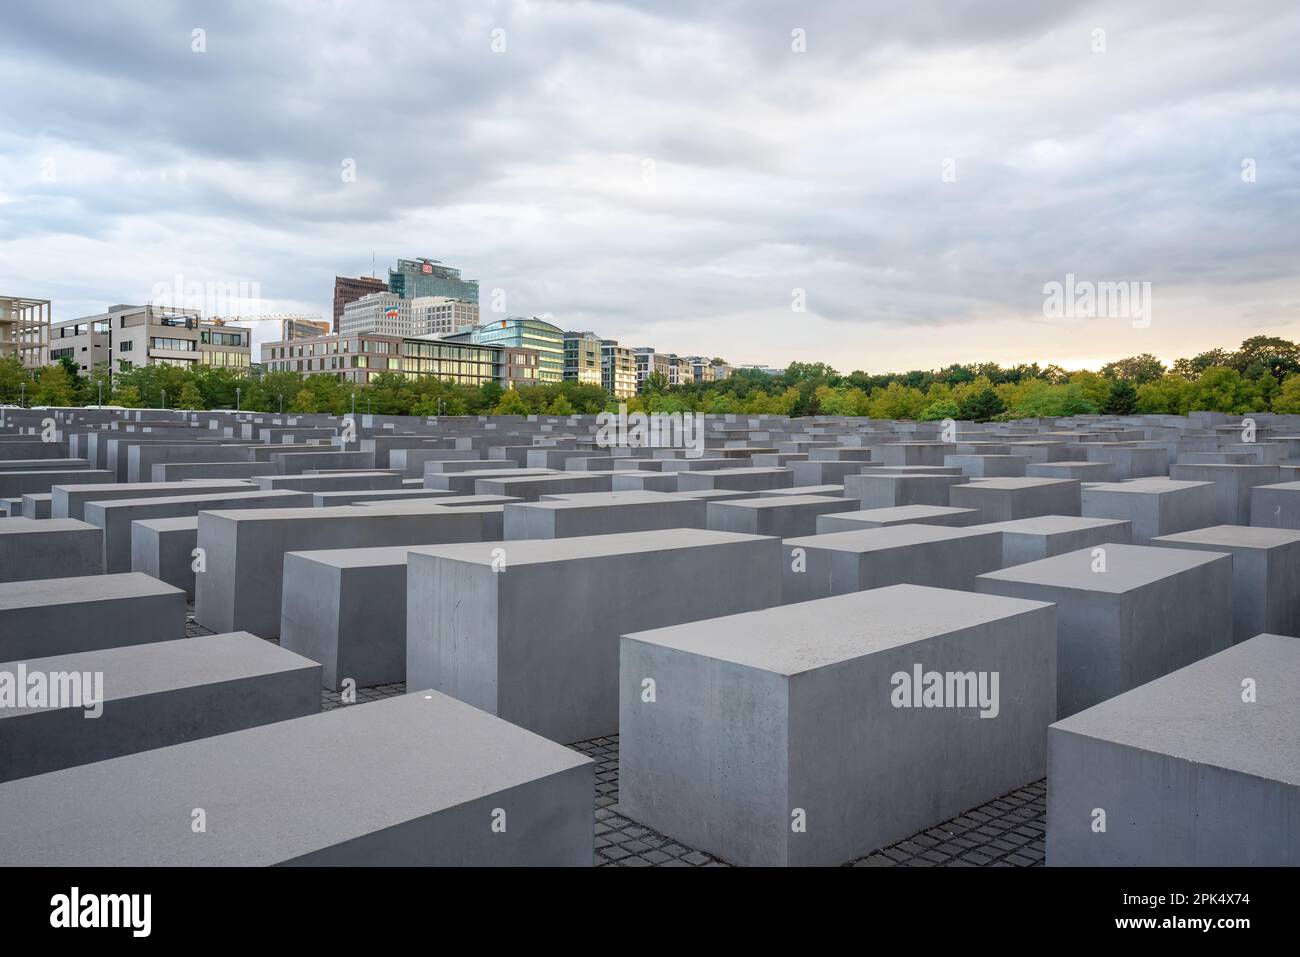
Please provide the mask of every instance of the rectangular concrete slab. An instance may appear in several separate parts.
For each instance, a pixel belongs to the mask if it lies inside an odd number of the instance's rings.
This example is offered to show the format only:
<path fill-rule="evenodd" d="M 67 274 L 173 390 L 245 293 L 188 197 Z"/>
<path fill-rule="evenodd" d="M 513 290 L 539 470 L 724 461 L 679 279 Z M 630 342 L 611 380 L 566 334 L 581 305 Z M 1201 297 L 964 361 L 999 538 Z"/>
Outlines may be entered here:
<path fill-rule="evenodd" d="M 129 573 L 0 583 L 0 660 L 12 661 L 146 643 L 184 637 L 186 617 L 185 592 L 139 573 Z"/>
<path fill-rule="evenodd" d="M 966 527 L 977 524 L 981 514 L 978 509 L 953 508 L 948 506 L 911 505 L 888 508 L 866 509 L 818 516 L 814 533 L 819 534 L 907 524 L 925 524 L 952 527 Z"/>
<path fill-rule="evenodd" d="M 1053 866 L 1300 867 L 1300 725 L 1300 639 L 1263 633 L 1058 722 L 1049 729 L 1047 863 Z M 1097 828 L 1098 810 L 1105 814 L 1105 830 Z"/>
<path fill-rule="evenodd" d="M 1228 647 L 1232 641 L 1231 596 L 1232 559 L 1229 554 L 1109 543 L 981 575 L 975 580 L 981 592 L 1057 603 L 1058 609 L 1058 657 L 1057 696 L 1060 717 L 1067 716 Z"/>
<path fill-rule="evenodd" d="M 1131 544 L 1131 524 L 1124 520 L 1050 515 L 1006 522 L 983 524 L 974 527 L 1002 533 L 1004 567 L 1018 565 L 1081 549 L 1109 543 Z"/>
<path fill-rule="evenodd" d="M 273 865 L 506 866 L 591 866 L 593 854 L 593 765 L 589 759 L 435 691 L 403 695 L 0 784 L 0 865 L 57 866 L 261 866 Z M 190 825 L 193 809 L 202 808 L 207 832 L 195 834 Z"/>
<path fill-rule="evenodd" d="M 620 669 L 620 814 L 735 864 L 768 865 L 836 865 L 884 846 L 1037 778 L 1045 769 L 1045 730 L 1055 714 L 1054 609 L 1048 604 L 906 585 L 901 585 L 624 636 Z M 930 702 L 899 694 L 928 673 L 971 680 L 969 687 L 952 680 L 953 697 Z M 990 693 L 996 676 L 998 693 L 977 704 L 979 682 Z"/>
<path fill-rule="evenodd" d="M 102 530 L 88 523 L 67 519 L 52 519 L 0 518 L 0 582 L 76 577 L 103 574 L 104 566 Z"/>
<path fill-rule="evenodd" d="M 1234 641 L 1240 642 L 1264 632 L 1300 637 L 1300 531 L 1242 526 L 1216 526 L 1152 539 L 1151 545 L 1228 553 L 1232 555 Z"/>
<path fill-rule="evenodd" d="M 979 529 L 916 524 L 888 526 L 786 539 L 783 543 L 784 559 L 782 589 L 783 602 L 788 604 L 903 583 L 945 588 L 973 590 L 976 575 L 1002 567 L 1001 533 Z"/>
<path fill-rule="evenodd" d="M 1081 512 L 1081 484 L 1078 480 L 1022 477 L 983 479 L 952 487 L 948 504 L 954 507 L 980 508 L 986 522 L 1000 522 L 1048 515 L 1079 516 Z"/>
<path fill-rule="evenodd" d="M 63 693 L 47 696 L 43 706 L 0 708 L 0 781 L 6 781 L 310 714 L 320 710 L 319 664 L 246 633 L 233 633 L 0 663 L 0 674 L 42 676 L 51 690 L 61 684 Z M 66 693 L 71 681 L 80 686 L 70 700 Z"/>
<path fill-rule="evenodd" d="M 618 731 L 618 637 L 626 631 L 705 618 L 772 605 L 780 600 L 780 544 L 778 539 L 694 529 L 671 529 L 633 533 L 412 549 L 408 560 L 407 686 L 432 686 L 556 741 L 574 742 Z"/>
<path fill-rule="evenodd" d="M 855 499 L 810 495 L 798 496 L 776 496 L 707 503 L 708 527 L 714 530 L 773 536 L 784 538 L 817 534 L 817 518 L 828 514 L 856 510 L 859 504 Z"/>

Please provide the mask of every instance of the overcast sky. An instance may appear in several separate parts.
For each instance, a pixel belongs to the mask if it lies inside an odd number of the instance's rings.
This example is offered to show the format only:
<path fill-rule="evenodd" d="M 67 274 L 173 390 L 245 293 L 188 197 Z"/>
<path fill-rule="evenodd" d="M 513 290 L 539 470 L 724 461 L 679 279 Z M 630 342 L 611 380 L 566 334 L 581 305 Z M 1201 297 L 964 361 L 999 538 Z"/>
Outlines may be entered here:
<path fill-rule="evenodd" d="M 816 2 L 266 2 L 183 4 L 4 0 L 0 31 L 0 292 L 53 299 L 55 320 L 95 313 L 112 303 L 147 301 L 161 283 L 242 283 L 261 294 L 261 312 L 330 312 L 334 275 L 382 274 L 399 257 L 437 258 L 479 280 L 484 313 L 497 304 L 635 345 L 781 366 L 794 359 L 878 372 L 982 360 L 1090 365 L 1144 351 L 1170 359 L 1263 333 L 1300 337 L 1300 9 L 1295 0 Z M 1044 284 L 1150 282 L 1149 314 L 1046 316 Z"/>

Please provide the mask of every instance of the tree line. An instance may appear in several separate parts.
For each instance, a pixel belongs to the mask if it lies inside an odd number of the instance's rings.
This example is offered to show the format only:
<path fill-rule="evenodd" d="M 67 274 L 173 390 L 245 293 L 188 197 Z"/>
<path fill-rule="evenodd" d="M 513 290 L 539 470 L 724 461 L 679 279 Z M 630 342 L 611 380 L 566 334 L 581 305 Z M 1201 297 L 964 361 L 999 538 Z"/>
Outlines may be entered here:
<path fill-rule="evenodd" d="M 1241 414 L 1266 411 L 1300 414 L 1300 344 L 1276 337 L 1258 336 L 1246 339 L 1236 351 L 1217 349 L 1166 365 L 1147 353 L 1107 363 L 1098 370 L 1068 371 L 1056 365 L 953 364 L 942 369 L 885 374 L 840 373 L 826 363 L 791 363 L 780 376 L 740 369 L 724 380 L 670 386 L 660 374 L 649 376 L 638 395 L 625 400 L 630 411 L 806 415 L 850 415 L 892 419 L 993 421 L 1086 414 L 1185 413 L 1196 410 Z M 324 375 L 159 365 L 126 368 L 110 375 L 107 364 L 83 375 L 70 359 L 31 371 L 12 357 L 0 359 L 0 403 L 59 406 L 110 404 L 136 408 L 243 409 L 248 411 L 345 414 L 351 411 L 401 415 L 587 414 L 616 409 L 619 403 L 598 386 L 567 382 L 506 389 L 493 381 L 475 387 L 423 376 L 407 378 L 397 373 L 378 374 L 369 385 L 357 385 Z"/>

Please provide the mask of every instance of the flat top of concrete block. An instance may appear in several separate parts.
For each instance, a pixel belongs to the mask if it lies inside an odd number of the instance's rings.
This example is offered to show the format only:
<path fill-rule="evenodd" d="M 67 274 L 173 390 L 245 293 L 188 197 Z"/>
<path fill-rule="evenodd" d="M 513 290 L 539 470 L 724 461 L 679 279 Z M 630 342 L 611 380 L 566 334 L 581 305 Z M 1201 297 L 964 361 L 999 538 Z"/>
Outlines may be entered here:
<path fill-rule="evenodd" d="M 760 474 L 784 474 L 792 472 L 790 468 L 764 467 L 739 467 L 735 468 L 692 470 L 689 475 L 696 476 L 709 476 L 734 477 L 739 475 Z"/>
<path fill-rule="evenodd" d="M 746 509 L 775 509 L 813 504 L 834 504 L 842 506 L 853 503 L 857 500 L 840 497 L 810 495 L 790 495 L 784 496 L 761 497 L 729 500 L 708 503 L 709 508 L 727 509 L 732 507 Z"/>
<path fill-rule="evenodd" d="M 924 524 L 904 524 L 870 528 L 784 539 L 787 546 L 861 553 L 927 543 L 1001 534 L 977 527 L 955 527 Z M 855 513 L 836 513 L 838 517 Z"/>
<path fill-rule="evenodd" d="M 493 566 L 503 552 L 507 567 L 531 564 L 542 564 L 645 552 L 653 552 L 723 544 L 774 540 L 767 536 L 684 528 L 668 529 L 552 539 L 524 539 L 507 541 L 420 546 L 410 548 L 413 555 L 448 559 L 473 564 Z"/>
<path fill-rule="evenodd" d="M 556 471 L 530 476 L 522 475 L 504 476 L 500 473 L 487 473 L 480 481 L 489 481 L 509 487 L 515 485 L 529 485 L 540 482 L 549 485 L 562 486 L 566 484 L 575 484 L 588 480 L 591 476 L 613 474 L 598 472 L 563 472 Z M 458 473 L 462 476 L 470 473 Z"/>
<path fill-rule="evenodd" d="M 972 527 L 986 530 L 1017 534 L 1044 535 L 1058 534 L 1097 528 L 1126 526 L 1130 524 L 1128 520 L 1052 515 L 1047 515 L 1003 522 L 982 524 Z"/>
<path fill-rule="evenodd" d="M 247 632 L 234 632 L 209 636 L 188 638 L 24 660 L 28 672 L 101 672 L 103 676 L 103 700 L 107 702 L 194 686 L 242 679 L 277 672 L 318 668 L 317 663 Z M 0 718 L 47 708 L 0 708 Z M 13 672 L 17 662 L 0 664 L 0 670 Z"/>
<path fill-rule="evenodd" d="M 491 495 L 454 495 L 424 500 L 417 498 L 410 500 L 374 500 L 356 503 L 356 507 L 363 507 L 369 510 L 379 507 L 391 510 L 412 511 L 428 511 L 431 504 L 447 508 L 471 506 L 500 505 L 523 502 L 524 500 L 515 496 Z M 331 511 L 337 507 L 331 506 Z"/>
<path fill-rule="evenodd" d="M 1295 785 L 1300 785 L 1300 694 L 1300 638 L 1262 634 L 1052 724 L 1051 731 L 1072 733 Z M 1250 678 L 1256 683 L 1256 701 L 1242 701 L 1244 680 Z"/>
<path fill-rule="evenodd" d="M 169 506 L 185 503 L 195 503 L 250 500 L 257 501 L 284 499 L 299 499 L 304 493 L 291 490 L 277 490 L 257 490 L 211 493 L 207 492 L 192 496 L 149 497 L 116 499 L 99 502 L 88 502 L 87 505 L 97 507 L 108 511 L 127 510 L 139 506 L 165 505 Z"/>
<path fill-rule="evenodd" d="M 189 481 L 121 483 L 83 484 L 63 483 L 53 487 L 70 492 L 94 492 L 100 494 L 119 491 L 138 491 L 142 496 L 151 491 L 180 490 L 192 490 L 196 485 L 223 488 L 251 488 L 249 481 L 241 479 L 202 479 Z"/>
<path fill-rule="evenodd" d="M 682 501 L 681 497 L 672 493 L 642 490 L 628 490 L 624 491 L 575 493 L 542 496 L 539 502 L 519 504 L 529 508 L 539 507 L 556 509 L 571 508 L 584 508 L 596 506 L 605 506 Z"/>
<path fill-rule="evenodd" d="M 1048 603 L 907 584 L 901 584 L 626 635 L 625 640 L 658 645 L 784 675 L 792 675 L 978 625 L 1049 607 Z"/>
<path fill-rule="evenodd" d="M 98 527 L 82 521 L 71 519 L 31 519 L 18 517 L 0 519 L 0 534 L 14 534 L 43 533 L 63 531 L 96 531 Z"/>
<path fill-rule="evenodd" d="M 591 763 L 585 756 L 442 694 L 425 690 L 13 781 L 5 784 L 5 798 L 32 813 L 0 816 L 0 842 L 15 859 L 41 860 L 44 864 L 106 864 L 120 859 L 121 834 L 148 831 L 148 845 L 131 854 L 134 863 L 258 866 L 282 862 Z M 197 841 L 188 827 L 162 828 L 188 795 L 200 795 L 211 819 L 224 822 Z M 66 796 L 74 786 L 82 793 L 98 795 L 94 815 L 68 816 Z"/>
<path fill-rule="evenodd" d="M 678 499 L 687 499 L 708 500 L 712 499 L 725 500 L 743 499 L 758 496 L 758 492 L 750 491 L 719 489 L 698 489 L 667 493 L 663 493 Z"/>
<path fill-rule="evenodd" d="M 198 516 L 190 516 L 140 520 L 132 521 L 132 527 L 141 526 L 158 532 L 174 531 L 190 529 L 197 530 Z"/>
<path fill-rule="evenodd" d="M 295 551 L 286 553 L 286 563 L 290 558 L 300 561 L 308 561 L 340 568 L 358 568 L 403 566 L 407 565 L 407 556 L 412 546 L 379 546 L 371 547 Z"/>
<path fill-rule="evenodd" d="M 1220 525 L 1161 536 L 1151 539 L 1152 544 L 1164 542 L 1183 542 L 1221 546 L 1225 548 L 1244 548 L 1267 549 L 1300 543 L 1300 531 L 1278 528 L 1231 525 Z"/>
<path fill-rule="evenodd" d="M 992 478 L 971 478 L 970 484 L 981 489 L 1002 490 L 1016 490 L 1039 487 L 1079 485 L 1078 480 L 1065 478 L 1035 477 L 994 477 Z"/>
<path fill-rule="evenodd" d="M 1074 468 L 1081 467 L 1085 467 L 1098 470 L 1110 468 L 1108 463 L 1085 460 L 1060 460 L 1035 464 L 1037 468 L 1048 467 L 1056 468 L 1059 467 L 1069 467 Z"/>
<path fill-rule="evenodd" d="M 1256 489 L 1267 489 L 1281 491 L 1300 491 L 1300 481 L 1295 482 L 1277 483 L 1261 486 L 1255 486 Z"/>
<path fill-rule="evenodd" d="M 978 513 L 979 509 L 925 505 L 907 505 L 858 510 L 836 514 L 835 518 L 893 522 L 896 523 L 935 517 L 962 515 L 972 515 Z"/>
<path fill-rule="evenodd" d="M 143 573 L 124 573 L 0 583 L 0 610 L 73 604 L 103 600 L 173 595 L 185 596 L 183 591 Z"/>
<path fill-rule="evenodd" d="M 1121 594 L 1142 588 L 1156 582 L 1213 562 L 1232 562 L 1228 553 L 1112 543 L 1097 547 L 1105 550 L 1105 572 L 1095 571 L 1096 557 L 1090 547 L 980 575 L 979 579 L 1010 581 L 1082 591 Z"/>
<path fill-rule="evenodd" d="M 1199 487 L 1212 486 L 1213 482 L 1186 481 L 1163 478 L 1147 478 L 1115 483 L 1091 483 L 1086 490 L 1093 492 L 1121 492 L 1133 494 L 1166 494 Z"/>
<path fill-rule="evenodd" d="M 224 509 L 206 510 L 201 514 L 226 521 L 248 522 L 252 521 L 267 522 L 294 520 L 334 521 L 351 518 L 387 515 L 438 514 L 454 514 L 465 509 L 447 507 L 445 498 L 402 502 L 378 501 L 361 504 L 323 507 L 319 508 L 310 506 L 252 509 Z"/>

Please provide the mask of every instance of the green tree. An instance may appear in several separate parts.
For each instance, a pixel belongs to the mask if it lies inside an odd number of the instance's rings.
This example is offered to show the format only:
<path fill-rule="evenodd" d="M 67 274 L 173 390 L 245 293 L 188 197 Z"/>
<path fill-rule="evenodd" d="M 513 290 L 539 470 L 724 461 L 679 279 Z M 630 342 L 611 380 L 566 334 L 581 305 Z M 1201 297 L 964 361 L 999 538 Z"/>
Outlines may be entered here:
<path fill-rule="evenodd" d="M 317 397 L 309 388 L 302 388 L 293 398 L 286 410 L 290 412 L 305 414 L 315 414 L 318 410 Z"/>
<path fill-rule="evenodd" d="M 497 415 L 529 415 L 529 408 L 519 393 L 518 389 L 506 389 L 491 413 Z"/>
<path fill-rule="evenodd" d="M 550 414 L 560 416 L 566 416 L 573 415 L 575 411 L 572 405 L 564 394 L 560 393 L 551 402 L 547 410 Z"/>
<path fill-rule="evenodd" d="M 34 386 L 29 393 L 31 405 L 68 406 L 73 404 L 75 393 L 74 384 L 65 366 L 61 362 L 42 367 L 37 371 Z"/>
<path fill-rule="evenodd" d="M 1163 363 L 1152 354 L 1142 354 L 1104 364 L 1100 373 L 1107 378 L 1127 381 L 1136 387 L 1160 378 L 1166 371 Z"/>
<path fill-rule="evenodd" d="M 143 406 L 139 388 L 133 384 L 126 384 L 116 389 L 113 398 L 113 402 L 118 405 L 128 408 L 139 408 Z"/>
<path fill-rule="evenodd" d="M 992 388 L 984 388 L 965 397 L 961 402 L 959 407 L 961 419 L 977 422 L 987 422 L 1006 411 L 1003 402 Z"/>
<path fill-rule="evenodd" d="M 19 400 L 22 390 L 22 384 L 28 382 L 30 378 L 20 359 L 15 356 L 2 356 L 0 360 L 0 403 L 9 404 L 16 404 Z"/>
<path fill-rule="evenodd" d="M 1262 403 L 1260 392 L 1254 384 L 1244 379 L 1236 369 L 1224 366 L 1217 366 L 1206 369 L 1191 387 L 1189 411 L 1215 411 L 1230 414 L 1239 414 L 1260 410 Z"/>
<path fill-rule="evenodd" d="M 195 381 L 186 381 L 182 388 L 176 404 L 178 408 L 189 410 L 200 410 L 205 409 L 203 395 Z"/>
<path fill-rule="evenodd" d="M 1131 415 L 1135 412 L 1137 404 L 1137 392 L 1131 380 L 1126 379 L 1118 379 L 1113 382 L 1108 398 L 1102 407 L 1102 412 L 1107 415 L 1126 416 Z"/>
<path fill-rule="evenodd" d="M 1139 413 L 1184 415 L 1191 410 L 1191 404 L 1193 383 L 1181 375 L 1167 374 L 1160 379 L 1139 386 L 1135 411 Z"/>
<path fill-rule="evenodd" d="M 1300 414 L 1300 373 L 1287 378 L 1274 398 L 1272 404 L 1272 410 L 1277 413 L 1292 414 Z"/>

